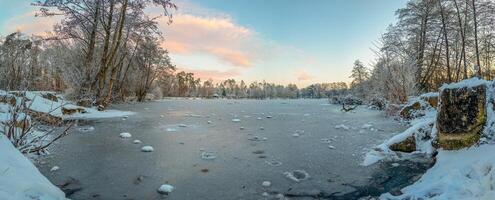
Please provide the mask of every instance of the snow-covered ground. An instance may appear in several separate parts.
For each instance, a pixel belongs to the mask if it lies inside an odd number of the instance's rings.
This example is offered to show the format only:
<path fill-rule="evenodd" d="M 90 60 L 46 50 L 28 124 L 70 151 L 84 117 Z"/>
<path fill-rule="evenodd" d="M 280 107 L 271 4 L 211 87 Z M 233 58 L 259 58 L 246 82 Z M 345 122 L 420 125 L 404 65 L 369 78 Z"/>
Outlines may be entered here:
<path fill-rule="evenodd" d="M 64 193 L 58 188 L 50 183 L 26 157 L 19 152 L 3 134 L 0 134 L 0 200 L 62 200 L 66 199 Z"/>
<path fill-rule="evenodd" d="M 395 200 L 408 199 L 424 199 L 447 200 L 451 199 L 474 200 L 491 200 L 495 199 L 495 156 L 492 155 L 495 150 L 495 145 L 480 145 L 482 146 L 455 151 L 449 151 L 439 150 L 437 157 L 437 163 L 423 175 L 421 179 L 411 186 L 402 189 L 402 195 L 398 196 L 393 196 L 387 193 L 381 196 L 382 199 L 391 199 Z"/>

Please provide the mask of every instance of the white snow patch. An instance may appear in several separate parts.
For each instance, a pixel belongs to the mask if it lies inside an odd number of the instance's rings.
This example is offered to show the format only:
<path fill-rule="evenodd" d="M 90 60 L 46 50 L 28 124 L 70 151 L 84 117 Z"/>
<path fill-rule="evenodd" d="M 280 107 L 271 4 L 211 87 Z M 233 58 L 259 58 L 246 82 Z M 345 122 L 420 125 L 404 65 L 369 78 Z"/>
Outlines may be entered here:
<path fill-rule="evenodd" d="M 122 138 L 129 138 L 133 136 L 131 134 L 127 132 L 123 132 L 122 134 L 121 132 L 119 136 Z"/>
<path fill-rule="evenodd" d="M 143 146 L 141 149 L 141 151 L 146 152 L 153 152 L 154 150 L 155 149 L 151 146 Z"/>
<path fill-rule="evenodd" d="M 263 187 L 270 187 L 271 186 L 271 182 L 269 181 L 263 181 L 262 184 Z"/>
<path fill-rule="evenodd" d="M 4 135 L 0 133 L 0 150 L 1 154 L 0 159 L 0 199 L 5 200 L 30 200 L 34 199 L 43 200 L 66 200 L 65 195 L 61 190 L 50 183 L 48 179 L 44 177 L 32 163 L 18 151 Z"/>
<path fill-rule="evenodd" d="M 201 158 L 205 160 L 211 160 L 216 159 L 217 156 L 216 153 L 212 152 L 208 152 L 204 151 L 201 154 Z"/>
<path fill-rule="evenodd" d="M 240 122 L 242 120 L 235 118 L 237 119 L 232 119 L 232 122 Z"/>
<path fill-rule="evenodd" d="M 53 166 L 50 170 L 51 172 L 58 171 L 60 168 L 57 166 Z"/>
<path fill-rule="evenodd" d="M 166 131 L 169 132 L 175 132 L 178 130 L 175 128 L 166 128 Z"/>
<path fill-rule="evenodd" d="M 487 85 L 491 82 L 484 80 L 480 79 L 476 77 L 473 78 L 467 79 L 466 79 L 459 82 L 449 84 L 445 84 L 440 87 L 440 91 L 444 90 L 444 89 L 463 88 L 470 88 L 482 85 Z"/>
<path fill-rule="evenodd" d="M 174 189 L 174 187 L 173 186 L 168 184 L 163 184 L 165 185 L 161 185 L 158 189 L 158 191 L 157 189 L 158 193 L 162 194 L 166 194 L 171 193 Z"/>
<path fill-rule="evenodd" d="M 377 162 L 384 159 L 393 160 L 407 159 L 407 157 L 401 157 L 395 152 L 389 149 L 390 146 L 405 140 L 409 137 L 414 135 L 414 134 L 425 134 L 425 131 L 431 130 L 431 134 L 430 138 L 434 138 L 436 133 L 436 127 L 430 128 L 435 122 L 435 118 L 421 118 L 422 120 L 418 122 L 403 132 L 394 136 L 378 146 L 371 151 L 367 153 L 362 164 L 364 166 L 368 166 Z M 416 138 L 422 138 L 423 135 L 415 136 L 416 140 L 416 145 L 417 151 L 411 153 L 425 153 L 429 155 L 434 152 L 434 148 L 431 144 L 431 140 L 422 141 Z"/>
<path fill-rule="evenodd" d="M 134 140 L 133 143 L 136 144 L 140 144 L 143 143 L 139 140 Z"/>
<path fill-rule="evenodd" d="M 480 145 L 482 146 L 454 151 L 449 151 L 439 150 L 436 164 L 423 175 L 417 182 L 412 185 L 402 189 L 403 194 L 399 196 L 393 196 L 387 193 L 382 195 L 381 198 L 386 199 L 432 199 L 436 200 L 459 199 L 495 199 L 495 192 L 494 188 L 495 182 L 495 157 L 490 154 L 495 151 L 495 145 Z"/>

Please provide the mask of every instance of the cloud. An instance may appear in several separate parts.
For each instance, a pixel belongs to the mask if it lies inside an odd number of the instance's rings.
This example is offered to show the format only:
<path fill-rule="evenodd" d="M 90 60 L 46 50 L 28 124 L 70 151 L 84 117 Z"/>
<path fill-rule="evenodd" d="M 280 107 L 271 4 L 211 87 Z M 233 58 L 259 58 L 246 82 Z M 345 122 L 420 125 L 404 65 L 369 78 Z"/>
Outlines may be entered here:
<path fill-rule="evenodd" d="M 192 69 L 186 67 L 178 67 L 177 71 L 182 71 L 194 73 L 195 77 L 199 78 L 203 81 L 210 79 L 211 79 L 215 82 L 219 82 L 227 79 L 236 77 L 240 75 L 241 74 L 238 69 L 230 69 L 225 71 L 215 70 Z"/>
<path fill-rule="evenodd" d="M 37 10 L 33 10 L 22 14 L 9 19 L 5 23 L 3 30 L 6 34 L 18 31 L 28 35 L 32 35 L 47 36 L 52 29 L 53 31 L 53 26 L 60 21 L 60 17 L 35 17 Z"/>
<path fill-rule="evenodd" d="M 314 77 L 315 76 L 311 75 L 304 70 L 300 69 L 295 72 L 295 74 L 297 78 L 297 80 L 301 81 L 305 81 L 313 79 Z"/>
<path fill-rule="evenodd" d="M 184 55 L 197 54 L 206 54 L 212 56 L 226 64 L 235 67 L 240 67 L 245 68 L 252 67 L 254 62 L 258 59 L 257 50 L 261 44 L 255 32 L 245 27 L 238 25 L 229 18 L 225 16 L 199 16 L 188 14 L 180 14 L 174 15 L 172 24 L 168 25 L 166 18 L 159 18 L 159 24 L 164 31 L 166 40 L 164 46 L 173 54 L 180 54 Z"/>

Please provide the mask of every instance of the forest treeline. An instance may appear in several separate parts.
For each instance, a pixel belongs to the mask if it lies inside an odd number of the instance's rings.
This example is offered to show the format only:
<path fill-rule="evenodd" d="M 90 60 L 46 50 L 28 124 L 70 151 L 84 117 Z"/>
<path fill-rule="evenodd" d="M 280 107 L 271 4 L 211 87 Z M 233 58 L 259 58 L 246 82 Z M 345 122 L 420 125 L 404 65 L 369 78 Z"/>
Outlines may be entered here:
<path fill-rule="evenodd" d="M 45 90 L 62 91 L 74 99 L 87 101 L 95 105 L 107 105 L 113 102 L 134 99 L 141 101 L 151 94 L 157 97 L 168 96 L 191 97 L 268 98 L 319 98 L 347 94 L 348 85 L 344 82 L 315 84 L 299 89 L 295 84 L 281 85 L 263 82 L 247 83 L 230 79 L 215 83 L 211 80 L 200 80 L 191 73 L 176 70 L 163 44 L 166 38 L 158 27 L 159 18 L 147 14 L 144 9 L 154 6 L 160 7 L 164 18 L 173 23 L 171 12 L 178 7 L 170 0 L 88 0 L 82 1 L 60 0 L 40 0 L 31 4 L 38 8 L 37 17 L 61 17 L 62 19 L 54 28 L 50 35 L 36 36 L 29 36 L 16 32 L 0 38 L 0 89 L 9 90 Z M 495 46 L 495 0 L 409 0 L 405 6 L 396 11 L 397 22 L 389 26 L 387 30 L 378 40 L 375 47 L 376 59 L 369 68 L 357 59 L 351 74 L 352 82 L 349 86 L 353 94 L 363 99 L 383 99 L 393 103 L 404 103 L 409 96 L 424 92 L 435 91 L 443 84 L 457 81 L 475 76 L 487 79 L 494 79 L 493 61 Z"/>
<path fill-rule="evenodd" d="M 406 101 L 408 96 L 431 91 L 437 91 L 441 84 L 455 82 L 475 76 L 489 80 L 493 79 L 495 75 L 494 66 L 495 46 L 495 0 L 409 0 L 404 8 L 396 10 L 397 22 L 389 26 L 387 30 L 381 37 L 376 44 L 375 52 L 377 57 L 370 70 L 364 66 L 359 60 L 355 62 L 351 77 L 353 78 L 351 86 L 356 94 L 361 97 L 367 99 L 379 97 L 394 103 L 402 103 Z"/>

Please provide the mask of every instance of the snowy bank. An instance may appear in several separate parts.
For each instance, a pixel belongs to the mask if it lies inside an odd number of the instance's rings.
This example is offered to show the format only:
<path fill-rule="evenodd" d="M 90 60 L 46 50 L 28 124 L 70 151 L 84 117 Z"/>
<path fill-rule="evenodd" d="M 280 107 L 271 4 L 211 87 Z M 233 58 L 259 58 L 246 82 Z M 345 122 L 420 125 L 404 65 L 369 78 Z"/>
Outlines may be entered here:
<path fill-rule="evenodd" d="M 366 154 L 363 162 L 362 163 L 363 166 L 368 166 L 373 164 L 382 160 L 395 161 L 404 159 L 408 159 L 416 154 L 421 154 L 430 155 L 434 153 L 434 149 L 431 144 L 431 139 L 433 134 L 431 126 L 434 124 L 435 118 L 427 117 L 429 118 L 424 118 L 420 121 L 419 121 L 403 132 L 395 135 Z M 408 153 L 404 152 L 400 152 L 394 151 L 390 147 L 394 145 L 404 141 L 411 137 L 413 138 L 415 147 L 413 151 Z"/>
<path fill-rule="evenodd" d="M 0 159 L 0 199 L 5 200 L 65 200 L 65 194 L 58 188 L 50 183 L 27 158 L 18 151 L 4 135 L 0 134 L 0 150 L 1 154 Z"/>
<path fill-rule="evenodd" d="M 490 154 L 495 151 L 495 145 L 482 145 L 482 146 L 456 151 L 451 151 L 439 150 L 436 164 L 423 175 L 416 183 L 401 190 L 403 194 L 399 196 L 393 196 L 388 193 L 381 196 L 380 199 L 389 199 L 393 200 L 406 199 L 433 199 L 437 200 L 452 199 L 462 199 L 466 200 L 485 199 L 495 199 L 495 157 Z"/>
<path fill-rule="evenodd" d="M 10 94 L 4 91 L 0 91 L 0 95 L 5 95 L 16 96 L 18 102 L 20 103 L 23 97 L 27 100 L 26 103 L 30 110 L 40 113 L 45 113 L 49 115 L 63 120 L 84 119 L 93 119 L 106 118 L 121 117 L 135 114 L 133 112 L 127 111 L 113 110 L 109 110 L 99 111 L 94 107 L 89 108 L 75 105 L 75 103 L 66 100 L 62 96 L 58 95 L 52 95 L 53 97 L 51 99 L 45 98 L 46 94 L 54 94 L 53 92 L 49 92 L 27 91 L 23 92 L 17 91 Z"/>
<path fill-rule="evenodd" d="M 402 189 L 400 194 L 395 193 L 396 197 L 389 193 L 381 195 L 379 199 L 389 199 L 393 200 L 406 199 L 436 199 L 440 200 L 455 199 L 495 199 L 495 174 L 494 170 L 495 158 L 492 154 L 495 150 L 494 128 L 495 123 L 494 96 L 495 82 L 472 78 L 456 83 L 443 85 L 440 89 L 439 107 L 434 117 L 423 117 L 411 122 L 411 127 L 403 133 L 396 135 L 367 154 L 363 164 L 368 165 L 383 160 L 407 159 L 407 156 L 396 156 L 402 152 L 392 151 L 389 146 L 405 141 L 413 135 L 416 143 L 416 151 L 436 157 L 436 164 L 430 169 L 416 182 L 412 185 Z M 430 126 L 430 133 L 425 135 L 417 134 L 420 129 L 427 130 Z M 468 143 L 463 137 L 475 138 Z M 419 131 L 424 133 L 428 131 Z"/>

